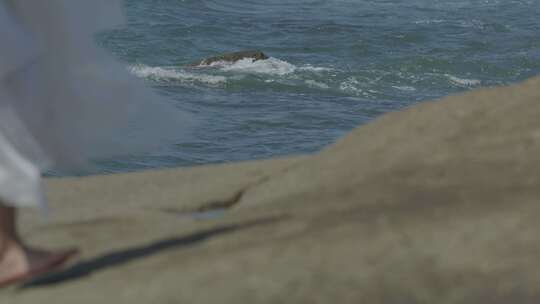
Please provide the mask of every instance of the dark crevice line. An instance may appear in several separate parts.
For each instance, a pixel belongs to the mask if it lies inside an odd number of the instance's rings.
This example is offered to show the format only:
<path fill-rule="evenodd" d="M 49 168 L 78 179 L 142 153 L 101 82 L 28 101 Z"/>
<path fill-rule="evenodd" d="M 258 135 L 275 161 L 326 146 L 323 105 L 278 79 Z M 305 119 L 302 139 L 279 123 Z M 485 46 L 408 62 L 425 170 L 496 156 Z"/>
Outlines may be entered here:
<path fill-rule="evenodd" d="M 235 224 L 231 224 L 200 231 L 187 235 L 165 239 L 148 244 L 108 253 L 76 264 L 64 270 L 46 275 L 35 279 L 21 286 L 19 290 L 31 288 L 48 286 L 75 281 L 89 276 L 97 272 L 116 267 L 167 251 L 178 250 L 195 246 L 200 244 L 212 238 L 237 232 L 243 230 L 272 224 L 286 219 L 286 216 L 277 216 L 251 220 L 247 222 Z"/>
<path fill-rule="evenodd" d="M 259 178 L 255 181 L 243 187 L 228 198 L 212 200 L 202 204 L 201 206 L 186 210 L 182 210 L 175 208 L 161 208 L 160 211 L 167 213 L 178 214 L 176 215 L 183 214 L 187 215 L 195 213 L 201 213 L 221 210 L 224 211 L 228 210 L 234 207 L 239 204 L 247 191 L 255 187 L 257 187 L 267 182 L 276 176 L 286 173 L 292 169 L 297 167 L 301 162 L 300 160 L 290 164 L 282 169 L 272 174 L 268 174 L 263 176 Z"/>

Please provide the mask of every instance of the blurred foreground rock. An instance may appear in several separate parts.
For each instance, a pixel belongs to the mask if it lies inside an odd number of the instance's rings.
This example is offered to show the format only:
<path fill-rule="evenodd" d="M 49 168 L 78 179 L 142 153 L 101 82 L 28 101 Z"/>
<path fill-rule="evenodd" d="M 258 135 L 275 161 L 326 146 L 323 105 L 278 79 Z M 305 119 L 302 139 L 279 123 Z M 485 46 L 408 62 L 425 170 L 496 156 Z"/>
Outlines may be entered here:
<path fill-rule="evenodd" d="M 538 78 L 514 86 L 479 90 L 439 101 L 423 103 L 399 112 L 387 114 L 355 130 L 318 154 L 291 158 L 119 175 L 47 180 L 48 194 L 52 211 L 48 222 L 37 213 L 25 212 L 22 227 L 26 238 L 35 243 L 59 247 L 77 244 L 84 254 L 63 272 L 35 282 L 25 288 L 0 290 L 1 303 L 284 303 L 491 303 L 540 303 L 540 221 L 540 82 Z"/>

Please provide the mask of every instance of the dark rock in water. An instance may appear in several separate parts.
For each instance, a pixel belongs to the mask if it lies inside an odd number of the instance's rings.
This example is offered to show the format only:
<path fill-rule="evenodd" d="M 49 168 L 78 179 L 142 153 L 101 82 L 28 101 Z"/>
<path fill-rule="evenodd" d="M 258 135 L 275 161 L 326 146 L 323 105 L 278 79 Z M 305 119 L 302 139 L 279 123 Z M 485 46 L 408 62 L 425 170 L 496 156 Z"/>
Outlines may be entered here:
<path fill-rule="evenodd" d="M 252 59 L 254 63 L 255 61 L 268 59 L 269 57 L 262 52 L 257 50 L 245 50 L 247 51 L 242 51 L 230 53 L 223 54 L 218 56 L 210 57 L 194 63 L 188 65 L 189 67 L 206 66 L 213 64 L 211 63 L 220 62 L 234 63 L 244 59 Z"/>

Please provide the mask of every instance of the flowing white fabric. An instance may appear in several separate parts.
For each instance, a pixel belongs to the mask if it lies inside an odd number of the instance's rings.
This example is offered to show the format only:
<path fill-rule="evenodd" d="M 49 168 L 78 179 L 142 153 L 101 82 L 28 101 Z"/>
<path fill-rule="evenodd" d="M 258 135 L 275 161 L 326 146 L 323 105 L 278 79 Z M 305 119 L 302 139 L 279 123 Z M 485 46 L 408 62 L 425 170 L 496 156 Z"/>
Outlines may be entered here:
<path fill-rule="evenodd" d="M 168 101 L 148 90 L 130 74 L 122 64 L 116 62 L 104 51 L 95 46 L 93 35 L 98 31 L 122 23 L 121 6 L 117 0 L 0 0 L 0 201 L 15 206 L 37 206 L 42 204 L 39 172 L 52 165 L 68 167 L 84 164 L 90 158 L 102 157 L 146 151 L 170 141 L 180 140 L 190 125 L 190 117 L 179 111 Z"/>

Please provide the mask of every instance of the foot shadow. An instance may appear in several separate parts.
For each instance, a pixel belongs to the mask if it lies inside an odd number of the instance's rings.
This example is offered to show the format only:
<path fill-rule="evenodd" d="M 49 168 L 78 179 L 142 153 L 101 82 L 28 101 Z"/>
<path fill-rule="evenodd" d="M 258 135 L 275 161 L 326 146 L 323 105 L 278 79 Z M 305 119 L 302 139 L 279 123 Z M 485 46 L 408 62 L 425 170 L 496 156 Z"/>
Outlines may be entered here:
<path fill-rule="evenodd" d="M 83 261 L 63 270 L 38 277 L 23 285 L 18 289 L 22 290 L 30 288 L 43 287 L 65 283 L 72 281 L 81 279 L 94 273 L 105 269 L 118 266 L 139 259 L 154 255 L 164 251 L 197 245 L 197 244 L 214 237 L 221 235 L 233 233 L 241 230 L 263 225 L 268 225 L 282 220 L 283 216 L 282 217 L 270 218 L 254 220 L 249 222 L 218 227 L 175 238 L 170 238 L 146 245 L 125 250 L 115 251 L 87 261 Z"/>

